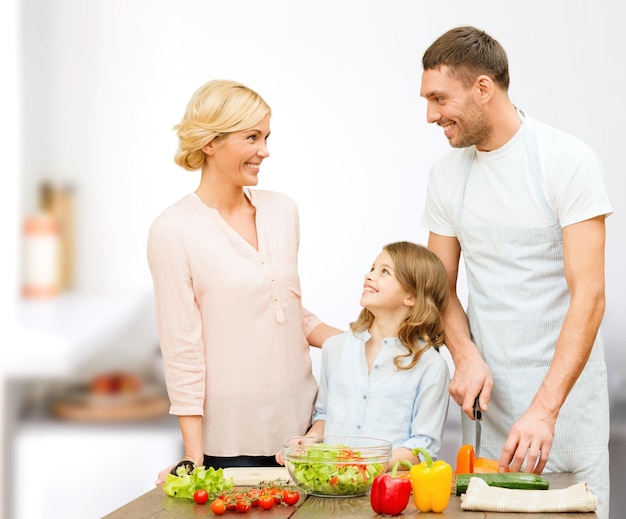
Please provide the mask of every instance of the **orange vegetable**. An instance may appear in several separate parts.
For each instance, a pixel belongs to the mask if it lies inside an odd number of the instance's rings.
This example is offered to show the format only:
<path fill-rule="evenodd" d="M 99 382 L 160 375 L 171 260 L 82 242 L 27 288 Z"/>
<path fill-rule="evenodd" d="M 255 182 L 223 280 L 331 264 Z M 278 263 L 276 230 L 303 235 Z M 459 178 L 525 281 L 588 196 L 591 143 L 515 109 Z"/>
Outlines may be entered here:
<path fill-rule="evenodd" d="M 499 473 L 499 460 L 487 459 L 488 458 L 477 457 L 474 461 L 474 466 L 473 473 Z M 509 467 L 506 467 L 504 472 L 510 472 Z"/>
<path fill-rule="evenodd" d="M 499 460 L 495 460 L 481 457 L 475 457 L 474 447 L 470 444 L 465 444 L 460 447 L 457 454 L 457 461 L 456 474 L 481 473 L 499 473 Z M 506 467 L 504 472 L 510 472 L 510 468 Z"/>
<path fill-rule="evenodd" d="M 469 444 L 465 444 L 460 447 L 458 451 L 457 456 L 456 474 L 466 474 L 473 473 L 474 461 L 475 455 L 473 446 Z"/>

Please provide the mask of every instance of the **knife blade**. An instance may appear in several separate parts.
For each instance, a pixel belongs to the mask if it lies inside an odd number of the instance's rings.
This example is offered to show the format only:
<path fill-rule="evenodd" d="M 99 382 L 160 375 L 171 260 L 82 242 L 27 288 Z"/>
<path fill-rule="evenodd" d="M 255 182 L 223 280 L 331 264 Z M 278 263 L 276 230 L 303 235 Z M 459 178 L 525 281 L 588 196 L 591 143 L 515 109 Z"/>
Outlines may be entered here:
<path fill-rule="evenodd" d="M 479 405 L 479 397 L 477 396 L 474 403 L 474 410 L 475 432 L 475 457 L 479 457 L 481 444 L 481 430 L 482 412 Z"/>

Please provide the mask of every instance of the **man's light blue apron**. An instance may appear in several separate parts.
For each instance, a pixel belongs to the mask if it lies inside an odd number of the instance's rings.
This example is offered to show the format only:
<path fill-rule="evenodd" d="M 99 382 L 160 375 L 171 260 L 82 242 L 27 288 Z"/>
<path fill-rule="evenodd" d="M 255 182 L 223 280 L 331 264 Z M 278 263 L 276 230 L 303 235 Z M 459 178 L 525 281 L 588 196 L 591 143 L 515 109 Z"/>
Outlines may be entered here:
<path fill-rule="evenodd" d="M 534 122 L 526 117 L 522 126 L 534 186 L 552 223 L 549 227 L 508 227 L 495 224 L 485 225 L 463 225 L 465 191 L 475 157 L 475 149 L 471 148 L 465 167 L 465 184 L 462 201 L 456 213 L 456 229 L 466 266 L 469 291 L 467 311 L 472 338 L 492 372 L 494 385 L 488 412 L 483 414 L 481 456 L 498 460 L 513 423 L 527 410 L 548 371 L 562 323 L 569 304 L 569 294 L 564 275 L 562 234 L 558 219 L 548 204 L 541 185 Z M 609 414 L 606 370 L 602 343 L 598 333 L 589 361 L 562 408 L 557 421 L 554 442 L 545 471 L 575 472 L 578 480 L 594 481 L 589 487 L 600 499 L 599 517 L 608 518 L 608 498 L 609 494 L 608 459 Z M 463 414 L 463 442 L 474 444 L 474 423 Z"/>

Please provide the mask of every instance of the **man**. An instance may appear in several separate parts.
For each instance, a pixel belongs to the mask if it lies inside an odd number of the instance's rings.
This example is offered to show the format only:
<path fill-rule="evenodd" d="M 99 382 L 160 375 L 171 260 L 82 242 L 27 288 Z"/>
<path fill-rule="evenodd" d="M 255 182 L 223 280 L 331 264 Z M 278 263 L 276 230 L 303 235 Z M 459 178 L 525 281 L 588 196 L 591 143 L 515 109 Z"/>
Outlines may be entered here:
<path fill-rule="evenodd" d="M 578 139 L 533 120 L 515 107 L 508 96 L 509 76 L 507 54 L 496 40 L 475 27 L 459 27 L 444 33 L 424 53 L 421 94 L 427 101 L 427 121 L 439 125 L 454 149 L 432 164 L 422 224 L 430 231 L 428 245 L 442 259 L 448 274 L 451 299 L 444 317 L 446 343 L 456 367 L 448 390 L 463 410 L 463 442 L 474 443 L 472 406 L 477 396 L 483 413 L 481 456 L 498 459 L 501 467 L 528 472 L 557 471 L 572 472 L 599 497 L 598 516 L 608 518 L 609 494 L 608 442 L 609 432 L 608 395 L 603 348 L 598 332 L 605 308 L 604 269 L 605 217 L 613 211 L 603 181 L 603 169 L 595 153 Z M 469 295 L 466 315 L 455 291 L 461 252 L 466 266 Z"/>

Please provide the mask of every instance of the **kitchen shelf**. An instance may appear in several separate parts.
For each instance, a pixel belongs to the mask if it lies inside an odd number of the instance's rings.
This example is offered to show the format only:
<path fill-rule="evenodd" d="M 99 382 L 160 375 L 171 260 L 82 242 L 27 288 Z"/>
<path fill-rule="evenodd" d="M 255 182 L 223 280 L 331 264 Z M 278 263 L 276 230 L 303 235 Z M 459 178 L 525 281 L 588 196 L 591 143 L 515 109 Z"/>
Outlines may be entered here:
<path fill-rule="evenodd" d="M 183 451 L 177 417 L 166 414 L 158 418 L 103 421 L 64 420 L 52 415 L 50 405 L 54 396 L 63 388 L 85 383 L 96 369 L 105 371 L 121 363 L 129 369 L 141 366 L 147 368 L 140 374 L 149 376 L 151 364 L 158 347 L 152 295 L 146 292 L 97 294 L 78 292 L 69 292 L 47 300 L 19 300 L 16 306 L 17 333 L 11 336 L 12 343 L 2 351 L 2 388 L 4 392 L 3 427 L 8 433 L 4 443 L 3 454 L 6 463 L 0 476 L 5 482 L 3 490 L 7 500 L 0 510 L 1 517 L 43 519 L 58 512 L 66 519 L 102 516 L 140 494 L 154 487 L 154 479 L 160 470 L 181 458 Z M 33 500 L 31 488 L 18 483 L 31 477 L 32 467 L 43 467 L 54 472 Z M 156 366 L 153 376 L 159 376 Z"/>

